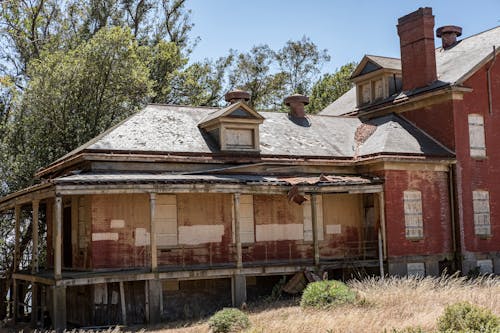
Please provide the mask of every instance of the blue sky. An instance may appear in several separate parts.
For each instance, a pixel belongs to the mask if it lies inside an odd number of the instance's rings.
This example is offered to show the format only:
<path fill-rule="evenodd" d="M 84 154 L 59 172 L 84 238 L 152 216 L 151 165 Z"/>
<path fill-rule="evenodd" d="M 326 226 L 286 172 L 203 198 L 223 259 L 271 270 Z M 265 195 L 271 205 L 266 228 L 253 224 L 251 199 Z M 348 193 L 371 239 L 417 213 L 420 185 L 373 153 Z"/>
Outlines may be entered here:
<path fill-rule="evenodd" d="M 248 0 L 244 1 L 232 0 L 189 0 L 186 6 L 192 10 L 192 20 L 195 25 L 192 32 L 192 36 L 199 36 L 201 40 L 192 55 L 192 60 L 199 60 L 227 55 L 229 48 L 247 52 L 253 45 L 268 44 L 274 49 L 281 48 L 288 39 L 296 40 L 306 35 L 322 49 L 327 49 L 332 58 L 331 62 L 324 66 L 323 72 L 333 72 L 337 68 L 350 61 L 359 61 L 364 54 L 372 54 L 399 57 L 399 41 L 396 30 L 397 19 L 402 16 L 421 7 L 432 7 L 436 23 L 435 28 L 444 25 L 457 25 L 463 27 L 463 38 L 500 25 L 500 0 L 444 0 L 438 1 L 378 0 L 308 0 Z M 436 46 L 440 46 L 440 40 L 436 39 Z"/>

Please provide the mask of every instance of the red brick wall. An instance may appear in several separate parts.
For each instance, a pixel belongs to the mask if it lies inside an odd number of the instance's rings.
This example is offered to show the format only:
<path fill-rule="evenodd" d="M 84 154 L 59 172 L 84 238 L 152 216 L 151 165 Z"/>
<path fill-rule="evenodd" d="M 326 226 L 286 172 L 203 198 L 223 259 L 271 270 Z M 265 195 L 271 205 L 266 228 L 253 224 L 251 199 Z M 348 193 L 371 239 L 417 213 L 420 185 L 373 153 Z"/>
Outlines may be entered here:
<path fill-rule="evenodd" d="M 492 85 L 491 89 L 493 109 L 490 115 L 488 108 L 488 98 L 486 69 L 489 64 L 484 66 L 465 82 L 465 86 L 473 88 L 473 92 L 465 94 L 463 102 L 456 102 L 454 108 L 457 163 L 457 178 L 461 188 L 457 188 L 462 213 L 459 219 L 462 225 L 462 242 L 464 251 L 479 252 L 500 251 L 500 150 L 498 146 L 500 139 L 500 61 L 497 61 L 491 71 Z M 492 237 L 488 239 L 482 239 L 474 235 L 472 191 L 479 189 L 489 191 L 490 199 L 490 206 L 492 229 Z M 481 114 L 484 118 L 486 149 L 486 159 L 480 160 L 470 158 L 468 126 L 468 114 Z"/>
<path fill-rule="evenodd" d="M 401 171 L 389 170 L 382 173 L 385 180 L 384 188 L 385 196 L 386 232 L 388 257 L 420 255 L 443 254 L 452 252 L 452 245 L 449 198 L 448 181 L 448 174 L 444 172 L 420 171 Z M 419 190 L 422 194 L 423 225 L 424 239 L 417 241 L 406 240 L 405 227 L 403 193 L 406 190 Z"/>
<path fill-rule="evenodd" d="M 452 101 L 447 101 L 442 103 L 404 113 L 403 116 L 430 135 L 438 141 L 450 149 L 455 150 L 454 122 L 453 103 Z"/>

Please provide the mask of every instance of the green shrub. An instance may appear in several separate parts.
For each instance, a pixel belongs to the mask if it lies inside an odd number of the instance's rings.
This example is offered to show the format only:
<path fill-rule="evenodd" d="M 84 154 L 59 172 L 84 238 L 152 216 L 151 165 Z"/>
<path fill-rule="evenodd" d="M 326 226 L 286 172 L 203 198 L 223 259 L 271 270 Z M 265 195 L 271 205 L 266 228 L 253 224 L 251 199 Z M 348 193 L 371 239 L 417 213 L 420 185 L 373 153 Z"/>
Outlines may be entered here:
<path fill-rule="evenodd" d="M 445 309 L 444 313 L 438 320 L 438 326 L 439 332 L 454 333 L 496 333 L 500 332 L 500 318 L 494 315 L 491 311 L 471 304 L 467 302 L 461 302 L 449 306 Z"/>
<path fill-rule="evenodd" d="M 353 291 L 342 282 L 333 280 L 326 280 L 308 284 L 302 295 L 301 302 L 301 307 L 315 307 L 322 308 L 345 303 L 353 303 L 356 298 L 356 293 Z"/>
<path fill-rule="evenodd" d="M 209 327 L 213 333 L 219 333 L 238 332 L 250 326 L 250 323 L 247 315 L 238 309 L 234 308 L 225 308 L 217 312 L 209 319 L 208 323 Z"/>

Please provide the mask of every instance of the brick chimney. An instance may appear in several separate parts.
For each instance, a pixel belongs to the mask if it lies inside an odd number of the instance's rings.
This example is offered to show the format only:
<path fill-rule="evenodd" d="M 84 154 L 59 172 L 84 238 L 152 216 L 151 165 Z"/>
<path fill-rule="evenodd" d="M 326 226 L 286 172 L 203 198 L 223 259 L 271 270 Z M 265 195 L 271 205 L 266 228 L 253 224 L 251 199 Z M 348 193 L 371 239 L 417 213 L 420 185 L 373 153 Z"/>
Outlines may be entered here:
<path fill-rule="evenodd" d="M 236 89 L 236 90 L 229 91 L 229 92 L 225 94 L 225 101 L 231 103 L 229 104 L 234 104 L 241 101 L 242 102 L 248 102 L 250 99 L 250 95 L 251 94 L 246 91 Z"/>
<path fill-rule="evenodd" d="M 289 115 L 293 118 L 305 118 L 305 108 L 304 110 L 305 105 L 309 104 L 309 98 L 306 96 L 298 94 L 294 94 L 285 98 L 284 101 L 285 105 L 289 107 L 290 109 Z"/>
<path fill-rule="evenodd" d="M 458 26 L 449 25 L 447 26 L 443 26 L 437 29 L 436 31 L 436 35 L 437 37 L 442 39 L 442 45 L 443 49 L 447 49 L 453 47 L 456 43 L 457 45 L 457 37 L 461 36 L 462 34 L 462 28 Z"/>
<path fill-rule="evenodd" d="M 432 8 L 426 7 L 399 18 L 397 28 L 400 41 L 402 72 L 403 90 L 410 90 L 426 86 L 437 80 L 434 37 L 434 17 L 432 14 Z"/>

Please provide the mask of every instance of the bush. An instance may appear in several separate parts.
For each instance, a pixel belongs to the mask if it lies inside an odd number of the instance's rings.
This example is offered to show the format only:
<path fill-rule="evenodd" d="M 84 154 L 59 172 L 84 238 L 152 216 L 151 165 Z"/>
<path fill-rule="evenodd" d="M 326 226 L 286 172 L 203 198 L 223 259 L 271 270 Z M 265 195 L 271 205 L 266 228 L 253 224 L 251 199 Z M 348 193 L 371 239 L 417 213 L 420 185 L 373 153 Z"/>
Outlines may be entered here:
<path fill-rule="evenodd" d="M 209 327 L 213 333 L 219 333 L 238 332 L 250 326 L 250 323 L 247 315 L 238 309 L 234 308 L 225 308 L 222 310 L 217 312 L 209 319 L 208 323 Z"/>
<path fill-rule="evenodd" d="M 438 320 L 438 326 L 439 332 L 454 333 L 496 333 L 500 332 L 500 318 L 494 315 L 491 311 L 471 304 L 467 302 L 461 302 L 449 306 L 445 309 L 444 313 Z"/>
<path fill-rule="evenodd" d="M 353 291 L 342 282 L 333 280 L 326 280 L 324 281 L 319 281 L 308 284 L 302 295 L 301 302 L 301 307 L 313 307 L 322 308 L 345 303 L 353 303 L 356 298 L 356 293 Z"/>

